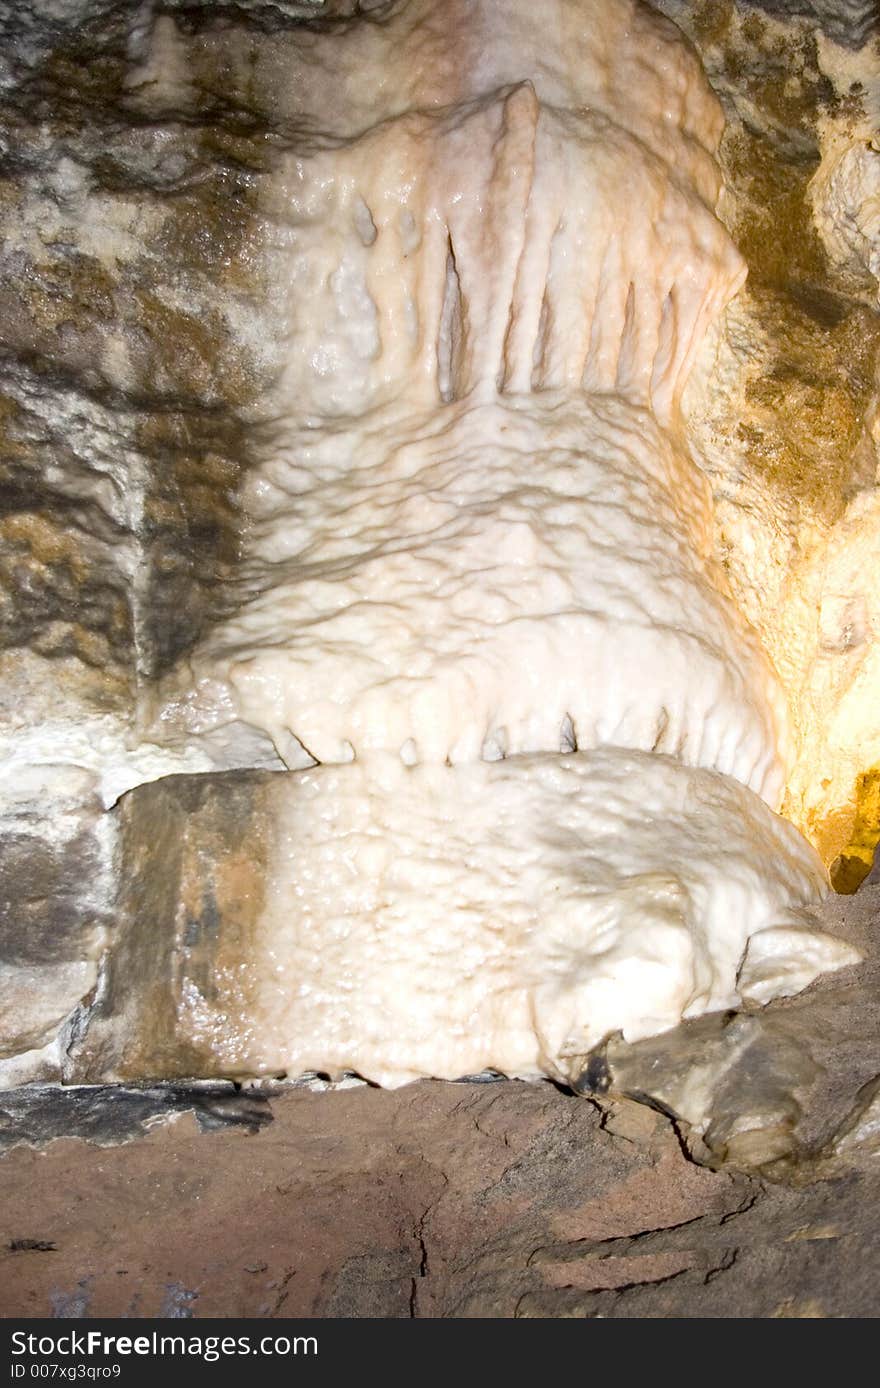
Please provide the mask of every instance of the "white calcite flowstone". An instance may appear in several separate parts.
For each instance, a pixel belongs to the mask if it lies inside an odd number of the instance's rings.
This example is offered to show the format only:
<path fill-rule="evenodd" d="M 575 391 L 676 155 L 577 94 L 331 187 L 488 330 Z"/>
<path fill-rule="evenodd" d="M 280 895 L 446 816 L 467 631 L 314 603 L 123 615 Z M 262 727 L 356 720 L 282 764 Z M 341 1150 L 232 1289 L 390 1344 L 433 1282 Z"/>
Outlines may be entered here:
<path fill-rule="evenodd" d="M 852 951 L 810 931 L 809 909 L 825 891 L 824 869 L 798 833 L 773 817 L 786 783 L 785 704 L 766 656 L 732 602 L 712 551 L 711 496 L 683 438 L 679 399 L 705 330 L 742 283 L 746 267 L 715 213 L 721 114 L 693 54 L 668 24 L 639 4 L 559 0 L 545 7 L 470 0 L 442 7 L 411 0 L 341 27 L 304 31 L 271 76 L 292 131 L 269 201 L 285 234 L 286 353 L 243 502 L 249 521 L 242 567 L 225 616 L 155 691 L 150 735 L 229 749 L 263 739 L 295 774 L 274 787 L 260 905 L 237 963 L 225 951 L 208 988 L 176 964 L 172 1027 L 202 1066 L 238 1073 L 353 1070 L 384 1083 L 487 1069 L 572 1078 L 589 1050 L 616 1030 L 633 1040 L 748 996 L 770 999 L 854 959 Z"/>
<path fill-rule="evenodd" d="M 509 1075 L 576 1080 L 593 1048 L 617 1031 L 629 1042 L 672 1027 L 682 1018 L 796 992 L 824 969 L 856 961 L 856 952 L 817 929 L 811 910 L 827 891 L 825 869 L 800 835 L 736 780 L 665 756 L 605 746 L 588 753 L 525 756 L 458 766 L 405 764 L 392 753 L 296 773 L 174 777 L 133 791 L 121 801 L 124 896 L 120 939 L 73 1074 L 93 1080 L 199 1072 L 237 1076 L 351 1071 L 390 1086 L 424 1075 L 453 1078 L 490 1068 Z"/>
<path fill-rule="evenodd" d="M 663 752 L 733 775 L 775 805 L 782 786 L 782 703 L 766 660 L 728 597 L 710 553 L 710 509 L 705 481 L 678 441 L 660 429 L 649 412 L 617 397 L 548 393 L 458 404 L 414 415 L 389 406 L 346 430 L 302 431 L 257 477 L 247 575 L 255 595 L 191 655 L 183 672 L 191 687 L 164 704 L 164 719 L 196 733 L 234 719 L 268 733 L 282 759 L 293 767 L 348 760 L 374 750 L 394 751 L 408 762 L 469 762 L 534 751 L 557 752 L 609 744 Z"/>
<path fill-rule="evenodd" d="M 259 1072 L 281 1063 L 288 1071 L 350 1069 L 386 1084 L 429 1074 L 450 1078 L 492 1067 L 506 1074 L 574 1077 L 587 1052 L 612 1031 L 637 1040 L 703 1011 L 734 1006 L 760 976 L 762 1001 L 797 989 L 823 969 L 857 957 L 838 942 L 810 931 L 808 908 L 824 891 L 824 872 L 808 844 L 733 779 L 685 768 L 673 759 L 604 747 L 586 755 L 526 757 L 460 767 L 405 767 L 394 757 L 364 766 L 314 769 L 298 776 L 269 859 L 264 913 L 252 947 L 258 999 L 245 1019 L 247 1060 Z M 777 951 L 773 931 L 788 928 L 787 948 Z M 190 1000 L 197 1027 L 200 999 Z"/>
<path fill-rule="evenodd" d="M 591 1051 L 614 1033 L 634 1042 L 702 1013 L 786 995 L 856 955 L 816 929 L 812 911 L 828 888 L 823 865 L 794 828 L 775 816 L 790 779 L 786 699 L 763 648 L 734 601 L 714 550 L 712 495 L 688 443 L 681 398 L 706 331 L 742 285 L 747 267 L 717 213 L 722 111 L 681 32 L 639 0 L 392 0 L 366 7 L 331 4 L 306 25 L 273 16 L 242 39 L 241 21 L 178 20 L 145 8 L 131 33 L 121 101 L 145 120 L 195 119 L 204 92 L 234 93 L 272 139 L 227 154 L 255 161 L 246 196 L 263 231 L 265 259 L 243 279 L 263 294 L 266 350 L 275 378 L 237 420 L 229 451 L 248 453 L 247 477 L 219 465 L 217 535 L 239 515 L 189 637 L 172 565 L 131 563 L 138 663 L 136 728 L 121 758 L 112 737 L 91 758 L 108 798 L 135 784 L 111 818 L 119 831 L 117 923 L 67 1051 L 69 1078 L 355 1072 L 385 1084 L 485 1070 L 575 1081 Z M 225 259 L 221 300 L 233 304 L 236 256 L 256 244 L 242 234 Z M 207 413 L 232 418 L 209 374 L 197 397 Z M 133 525 L 148 536 L 163 521 L 147 490 Z M 166 769 L 239 771 L 134 784 Z M 180 471 L 186 487 L 211 471 L 205 459 Z M 154 631 L 164 658 L 145 662 Z"/>
<path fill-rule="evenodd" d="M 744 279 L 745 265 L 714 210 L 721 179 L 713 158 L 723 120 L 696 58 L 669 23 L 634 0 L 557 0 L 545 7 L 466 0 L 443 6 L 415 0 L 378 8 L 354 23 L 304 31 L 263 72 L 292 131 L 267 200 L 287 238 L 276 264 L 288 319 L 285 352 L 261 437 L 262 458 L 242 493 L 249 524 L 241 572 L 220 620 L 158 689 L 148 735 L 185 740 L 220 732 L 225 745 L 262 734 L 291 769 L 391 750 L 408 762 L 453 762 L 613 744 L 666 752 L 736 776 L 776 806 L 786 771 L 783 704 L 764 656 L 728 598 L 711 553 L 710 495 L 678 432 L 678 402 L 704 331 Z"/>

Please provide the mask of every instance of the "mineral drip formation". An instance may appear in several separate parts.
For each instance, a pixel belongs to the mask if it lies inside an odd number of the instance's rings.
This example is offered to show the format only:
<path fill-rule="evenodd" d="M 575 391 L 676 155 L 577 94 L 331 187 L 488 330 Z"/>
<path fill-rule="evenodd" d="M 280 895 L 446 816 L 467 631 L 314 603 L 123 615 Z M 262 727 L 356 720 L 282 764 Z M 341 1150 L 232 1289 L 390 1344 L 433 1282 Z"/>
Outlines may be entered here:
<path fill-rule="evenodd" d="M 744 280 L 745 266 L 716 213 L 721 112 L 692 50 L 672 25 L 633 0 L 395 0 L 349 18 L 303 25 L 273 77 L 291 136 L 273 174 L 273 211 L 285 239 L 285 360 L 244 498 L 250 526 L 234 603 L 154 693 L 151 736 L 215 748 L 218 766 L 283 764 L 287 771 L 261 774 L 262 873 L 245 915 L 207 970 L 192 963 L 183 933 L 172 959 L 176 1004 L 153 1011 L 130 978 L 153 967 L 125 931 L 92 1022 L 91 1050 L 101 1075 L 156 1071 L 176 1046 L 200 1072 L 238 1075 L 353 1072 L 384 1084 L 483 1071 L 574 1080 L 606 1036 L 635 1040 L 707 1011 L 792 993 L 854 954 L 816 929 L 810 913 L 827 890 L 825 868 L 796 830 L 777 816 L 788 767 L 784 701 L 760 644 L 732 601 L 712 554 L 710 492 L 686 442 L 679 401 L 702 337 Z M 117 1039 L 159 1030 L 153 1052 Z"/>

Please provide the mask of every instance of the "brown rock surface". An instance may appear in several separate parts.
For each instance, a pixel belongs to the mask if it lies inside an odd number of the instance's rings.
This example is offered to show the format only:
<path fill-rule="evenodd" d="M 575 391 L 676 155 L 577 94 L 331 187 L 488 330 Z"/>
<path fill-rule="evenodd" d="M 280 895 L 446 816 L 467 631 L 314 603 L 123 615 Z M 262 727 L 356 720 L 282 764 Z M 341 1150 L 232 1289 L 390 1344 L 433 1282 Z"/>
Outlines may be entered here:
<path fill-rule="evenodd" d="M 246 1024 L 252 979 L 253 934 L 263 899 L 268 822 L 264 807 L 278 783 L 272 773 L 240 771 L 214 775 L 168 777 L 129 792 L 111 818 L 120 826 L 115 930 L 100 993 L 82 1037 L 73 1048 L 66 1076 L 75 1082 L 223 1075 L 234 1078 L 239 1072 L 232 1043 Z"/>
<path fill-rule="evenodd" d="M 880 357 L 875 207 L 880 109 L 876 85 L 878 12 L 871 0 L 655 0 L 693 41 L 728 120 L 720 151 L 727 189 L 720 211 L 749 266 L 748 280 L 688 387 L 691 435 L 713 490 L 717 549 L 736 597 L 778 670 L 788 699 L 795 755 L 783 810 L 818 848 L 840 891 L 853 892 L 867 872 L 880 831 L 880 754 L 877 561 L 880 508 L 878 384 Z M 866 234 L 851 247 L 840 230 L 865 224 Z M 860 176 L 841 177 L 842 167 L 862 169 Z"/>
<path fill-rule="evenodd" d="M 0 1159 L 0 1304 L 8 1317 L 186 1316 L 457 1317 L 858 1317 L 878 1314 L 879 1174 L 870 1166 L 841 1167 L 808 1184 L 771 1184 L 749 1175 L 700 1168 L 685 1157 L 672 1125 L 659 1113 L 625 1101 L 598 1105 L 542 1085 L 422 1083 L 393 1092 L 359 1088 L 321 1094 L 293 1088 L 262 1100 L 224 1091 L 214 1095 L 139 1091 L 134 1095 L 151 1127 L 130 1140 L 111 1120 L 112 1102 L 81 1090 L 43 1105 L 43 1139 L 54 1121 L 75 1130 L 74 1108 L 91 1094 L 92 1143 L 68 1136 L 39 1151 L 19 1144 Z M 156 1115 L 197 1103 L 202 1128 L 189 1113 L 156 1128 Z M 30 1137 L 38 1141 L 40 1124 L 31 1120 Z M 218 1127 L 224 1112 L 238 1122 Z"/>
<path fill-rule="evenodd" d="M 52 17 L 7 12 L 0 20 L 9 65 L 0 103 L 0 133 L 11 154 L 0 171 L 0 224 L 3 228 L 0 348 L 0 651 L 16 652 L 52 683 L 38 691 L 56 716 L 110 709 L 130 720 L 138 681 L 170 661 L 195 638 L 237 553 L 238 516 L 233 495 L 246 456 L 237 411 L 258 394 L 260 369 L 246 341 L 253 281 L 250 239 L 259 235 L 249 197 L 266 135 L 207 96 L 182 118 L 138 87 L 138 9 L 123 2 L 54 8 Z M 5 684 L 19 693 L 7 712 L 13 723 L 36 715 L 9 660 Z"/>
<path fill-rule="evenodd" d="M 112 823 L 103 812 L 92 776 L 80 767 L 48 765 L 18 770 L 0 806 L 0 969 L 0 1065 L 11 1057 L 50 1046 L 61 1024 L 96 983 L 112 899 Z M 40 1068 L 55 1068 L 48 1055 Z M 46 806 L 52 805 L 52 818 L 45 817 Z M 12 1078 L 0 1070 L 7 1084 Z"/>

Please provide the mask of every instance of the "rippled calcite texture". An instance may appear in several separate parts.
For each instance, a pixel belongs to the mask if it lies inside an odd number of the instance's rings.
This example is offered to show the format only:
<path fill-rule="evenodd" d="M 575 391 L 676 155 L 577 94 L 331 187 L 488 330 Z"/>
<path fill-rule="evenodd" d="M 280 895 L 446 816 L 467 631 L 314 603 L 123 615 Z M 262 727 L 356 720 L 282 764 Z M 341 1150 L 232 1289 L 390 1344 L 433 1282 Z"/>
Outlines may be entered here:
<path fill-rule="evenodd" d="M 158 688 L 154 727 L 181 738 L 264 739 L 295 774 L 272 798 L 275 826 L 255 932 L 229 985 L 179 980 L 178 1022 L 194 1047 L 237 1073 L 352 1069 L 385 1083 L 492 1067 L 508 1073 L 568 1076 L 610 1031 L 642 1037 L 701 1011 L 786 993 L 855 955 L 810 928 L 826 878 L 811 848 L 771 818 L 786 785 L 785 705 L 767 658 L 732 601 L 712 552 L 711 497 L 681 433 L 680 397 L 706 329 L 743 281 L 745 265 L 713 211 L 721 182 L 713 159 L 722 117 L 696 60 L 675 29 L 639 4 L 564 0 L 542 8 L 474 0 L 440 7 L 410 0 L 340 27 L 305 31 L 274 79 L 298 132 L 279 166 L 276 212 L 289 228 L 287 357 L 273 394 L 274 413 L 244 496 L 251 522 L 237 606 Z"/>
<path fill-rule="evenodd" d="M 613 395 L 547 392 L 495 400 L 465 399 L 416 416 L 391 407 L 372 411 L 362 428 L 299 432 L 281 459 L 259 473 L 259 516 L 251 546 L 251 564 L 264 583 L 235 619 L 219 627 L 191 659 L 191 669 L 207 672 L 181 710 L 195 732 L 212 713 L 218 723 L 231 716 L 266 730 L 288 766 L 347 761 L 377 750 L 392 750 L 408 762 L 460 763 L 537 751 L 557 752 L 606 744 L 674 753 L 690 764 L 721 769 L 776 804 L 783 776 L 775 709 L 781 703 L 763 655 L 721 591 L 709 550 L 709 505 L 704 481 L 684 452 L 647 412 Z"/>
<path fill-rule="evenodd" d="M 347 759 L 371 749 L 395 750 L 411 761 L 462 759 L 608 743 L 680 752 L 694 762 L 729 770 L 775 803 L 782 785 L 780 706 L 766 662 L 730 603 L 708 553 L 709 506 L 702 478 L 682 447 L 656 427 L 672 424 L 691 360 L 707 324 L 741 283 L 745 267 L 713 211 L 720 181 L 712 158 L 721 115 L 693 56 L 672 27 L 629 0 L 609 7 L 561 0 L 552 7 L 552 44 L 536 11 L 481 1 L 436 8 L 419 2 L 376 10 L 378 18 L 304 36 L 286 78 L 304 134 L 284 164 L 276 204 L 290 225 L 288 358 L 277 385 L 267 461 L 252 476 L 246 503 L 253 520 L 239 612 L 213 630 L 162 692 L 162 721 L 196 733 L 236 721 L 266 732 L 288 766 Z M 321 94 L 328 70 L 335 72 L 339 97 L 327 118 Z M 364 74 L 387 74 L 379 94 Z"/>
<path fill-rule="evenodd" d="M 127 884 L 123 931 L 86 1037 L 75 1053 L 73 1077 L 101 1080 L 198 1073 L 238 1076 L 352 1071 L 391 1086 L 427 1074 L 450 1079 L 489 1068 L 513 1075 L 578 1080 L 592 1049 L 613 1032 L 631 1041 L 663 1031 L 684 1017 L 795 992 L 822 970 L 858 956 L 811 925 L 811 910 L 828 889 L 821 865 L 800 835 L 732 777 L 685 766 L 673 757 L 602 747 L 588 753 L 525 756 L 459 766 L 405 764 L 394 754 L 376 754 L 366 763 L 319 767 L 293 775 L 259 773 L 169 778 L 129 793 L 120 806 Z M 157 938 L 148 926 L 157 919 L 166 926 Z"/>

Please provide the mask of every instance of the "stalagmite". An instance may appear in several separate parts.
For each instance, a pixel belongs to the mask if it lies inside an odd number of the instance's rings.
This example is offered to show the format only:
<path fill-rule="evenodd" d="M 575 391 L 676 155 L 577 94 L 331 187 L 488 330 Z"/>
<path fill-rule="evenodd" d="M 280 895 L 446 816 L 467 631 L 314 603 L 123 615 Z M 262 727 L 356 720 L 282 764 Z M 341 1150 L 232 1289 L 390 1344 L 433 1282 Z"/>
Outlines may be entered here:
<path fill-rule="evenodd" d="M 380 7 L 337 30 L 306 32 L 277 89 L 297 134 L 279 169 L 274 206 L 288 233 L 288 347 L 259 466 L 246 491 L 251 528 L 237 605 L 161 686 L 151 713 L 163 736 L 223 747 L 219 764 L 244 764 L 261 736 L 293 774 L 276 785 L 264 901 L 240 966 L 206 992 L 191 976 L 180 981 L 180 1033 L 221 1072 L 353 1071 L 385 1083 L 485 1069 L 573 1078 L 594 1045 L 617 1030 L 632 1040 L 746 996 L 777 997 L 854 958 L 852 950 L 810 929 L 810 911 L 826 890 L 824 869 L 796 831 L 773 817 L 786 782 L 784 702 L 758 642 L 732 603 L 711 553 L 709 490 L 682 437 L 678 401 L 703 333 L 744 279 L 744 265 L 714 212 L 721 114 L 692 53 L 670 25 L 631 0 L 555 0 L 548 5 L 412 1 Z"/>
<path fill-rule="evenodd" d="M 740 466 L 735 433 L 754 362 L 734 361 L 746 264 L 720 216 L 722 109 L 682 31 L 641 0 L 366 0 L 189 11 L 123 1 L 93 19 L 105 55 L 80 109 L 26 25 L 8 78 L 27 143 L 14 169 L 0 252 L 29 312 L 8 312 L 5 415 L 12 459 L 1 578 L 17 604 L 4 651 L 0 727 L 6 861 L 1 863 L 0 1083 L 355 1074 L 386 1085 L 486 1071 L 576 1083 L 598 1048 L 642 1041 L 701 1014 L 784 998 L 858 956 L 818 927 L 827 869 L 799 831 L 877 760 L 868 734 L 877 495 L 846 491 L 847 525 L 827 549 L 803 529 L 804 578 L 785 591 L 802 534 L 777 497 L 757 525 L 762 483 Z M 854 276 L 872 267 L 874 164 L 863 142 L 838 132 L 813 183 L 810 205 L 823 246 Z M 841 748 L 835 770 L 811 765 L 814 747 Z M 57 6 L 68 46 L 77 7 Z"/>

